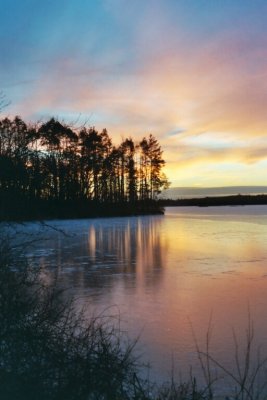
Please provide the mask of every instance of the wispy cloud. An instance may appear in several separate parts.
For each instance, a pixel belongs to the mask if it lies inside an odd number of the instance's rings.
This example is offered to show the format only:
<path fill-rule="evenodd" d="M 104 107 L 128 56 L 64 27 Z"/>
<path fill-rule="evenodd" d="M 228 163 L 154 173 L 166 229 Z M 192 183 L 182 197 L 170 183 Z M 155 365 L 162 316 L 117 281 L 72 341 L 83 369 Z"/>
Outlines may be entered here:
<path fill-rule="evenodd" d="M 23 18 L 18 15 L 21 36 L 18 41 L 11 32 L 6 35 L 5 60 L 0 63 L 0 70 L 4 72 L 5 81 L 2 85 L 13 98 L 9 112 L 18 113 L 31 120 L 55 114 L 66 118 L 81 114 L 90 117 L 90 123 L 99 127 L 107 127 L 115 139 L 128 134 L 139 138 L 151 131 L 158 137 L 164 150 L 171 180 L 182 167 L 192 174 L 193 165 L 205 169 L 209 165 L 222 174 L 226 163 L 233 164 L 243 180 L 240 168 L 247 171 L 248 166 L 254 164 L 250 185 L 254 178 L 256 165 L 267 159 L 267 121 L 266 117 L 267 101 L 267 34 L 263 19 L 266 6 L 260 1 L 255 2 L 255 6 L 249 1 L 226 2 L 224 7 L 219 3 L 183 1 L 178 2 L 155 0 L 151 2 L 116 0 L 103 0 L 94 6 L 78 1 L 75 6 L 69 1 L 57 5 L 54 17 L 51 13 L 51 7 L 44 7 L 45 19 L 38 27 L 39 16 L 35 15 L 35 21 L 22 33 Z M 23 51 L 12 51 L 11 36 L 17 50 L 23 42 Z M 10 71 L 6 68 L 10 63 Z"/>

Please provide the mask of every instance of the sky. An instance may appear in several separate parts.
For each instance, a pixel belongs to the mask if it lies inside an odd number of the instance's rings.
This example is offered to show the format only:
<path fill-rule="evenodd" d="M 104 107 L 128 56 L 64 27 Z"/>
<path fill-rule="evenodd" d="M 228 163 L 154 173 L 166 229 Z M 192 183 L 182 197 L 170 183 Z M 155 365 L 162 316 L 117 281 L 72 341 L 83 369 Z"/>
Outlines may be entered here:
<path fill-rule="evenodd" d="M 267 0 L 45 0 L 1 0 L 0 49 L 0 89 L 11 103 L 1 112 L 2 116 L 19 115 L 28 122 L 45 120 L 53 116 L 68 122 L 88 123 L 100 130 L 106 127 L 115 144 L 130 136 L 137 140 L 151 133 L 157 138 L 163 150 L 166 163 L 165 172 L 173 186 L 209 187 L 251 185 L 267 185 Z"/>

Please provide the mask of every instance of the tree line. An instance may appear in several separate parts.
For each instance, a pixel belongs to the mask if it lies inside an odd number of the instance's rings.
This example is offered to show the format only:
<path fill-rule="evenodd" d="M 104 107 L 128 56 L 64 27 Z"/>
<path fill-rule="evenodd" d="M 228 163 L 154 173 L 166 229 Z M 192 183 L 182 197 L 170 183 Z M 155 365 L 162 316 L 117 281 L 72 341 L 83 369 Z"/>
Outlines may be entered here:
<path fill-rule="evenodd" d="M 168 186 L 168 181 L 162 169 L 165 164 L 161 147 L 155 137 L 151 134 L 137 143 L 130 137 L 123 140 L 119 145 L 115 146 L 106 129 L 99 132 L 93 127 L 84 126 L 77 128 L 53 118 L 46 122 L 33 125 L 23 121 L 20 117 L 16 116 L 14 119 L 6 118 L 0 119 L 0 195 L 2 199 L 19 198 L 29 199 L 33 201 L 56 201 L 60 202 L 73 201 L 89 201 L 99 204 L 132 204 L 156 199 L 161 190 Z"/>

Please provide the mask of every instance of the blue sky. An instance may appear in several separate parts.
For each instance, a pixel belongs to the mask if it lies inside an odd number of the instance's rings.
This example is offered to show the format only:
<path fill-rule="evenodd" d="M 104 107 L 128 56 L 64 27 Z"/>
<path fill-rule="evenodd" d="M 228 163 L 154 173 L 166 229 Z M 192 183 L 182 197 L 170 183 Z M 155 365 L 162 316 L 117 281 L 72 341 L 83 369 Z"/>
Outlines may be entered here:
<path fill-rule="evenodd" d="M 267 22 L 267 2 L 255 0 L 137 0 L 130 2 L 126 0 L 61 0 L 44 2 L 33 0 L 1 0 L 0 51 L 0 88 L 12 103 L 1 114 L 13 115 L 18 114 L 28 121 L 36 121 L 55 116 L 72 122 L 78 117 L 99 129 L 107 128 L 115 142 L 126 136 L 131 136 L 138 139 L 152 132 L 161 142 L 167 164 L 166 172 L 174 186 L 266 185 L 267 149 Z"/>

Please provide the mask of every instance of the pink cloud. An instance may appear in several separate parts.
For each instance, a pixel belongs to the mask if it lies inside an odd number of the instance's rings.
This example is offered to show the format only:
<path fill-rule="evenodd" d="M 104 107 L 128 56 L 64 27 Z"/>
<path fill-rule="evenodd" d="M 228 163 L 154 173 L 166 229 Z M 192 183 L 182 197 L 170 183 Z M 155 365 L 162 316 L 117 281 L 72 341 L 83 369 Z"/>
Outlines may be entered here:
<path fill-rule="evenodd" d="M 92 115 L 90 123 L 100 122 L 95 116 L 104 116 L 100 128 L 107 127 L 113 137 L 120 139 L 121 135 L 131 135 L 138 138 L 150 132 L 154 133 L 159 139 L 165 152 L 166 161 L 174 168 L 208 164 L 216 165 L 226 161 L 246 165 L 267 159 L 267 121 L 266 117 L 267 101 L 267 58 L 266 43 L 251 43 L 250 38 L 232 30 L 204 41 L 199 41 L 197 47 L 190 37 L 186 37 L 183 31 L 167 29 L 169 16 L 161 2 L 153 13 L 155 24 L 146 25 L 150 12 L 147 8 L 137 21 L 133 51 L 140 62 L 124 70 L 120 64 L 123 57 L 120 51 L 89 62 L 85 56 L 58 57 L 51 60 L 36 83 L 32 85 L 32 90 L 15 112 L 27 117 L 44 112 L 53 112 L 57 115 L 75 114 Z M 194 143 L 194 138 L 202 132 L 209 132 L 218 142 L 217 148 L 204 148 Z M 223 137 L 231 143 L 232 138 L 237 138 L 230 148 L 221 147 L 219 138 Z M 166 134 L 182 127 L 184 132 L 171 139 Z M 263 143 L 252 144 L 252 138 L 263 138 Z M 184 142 L 187 137 L 192 138 L 191 145 Z"/>

